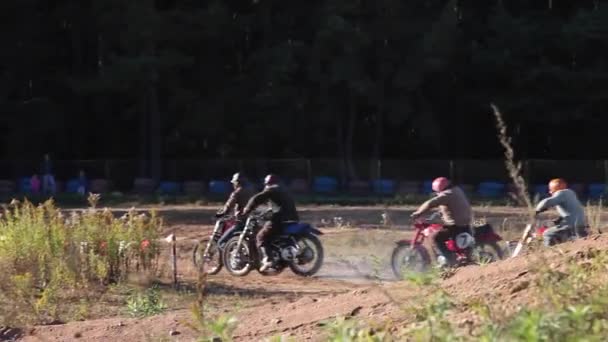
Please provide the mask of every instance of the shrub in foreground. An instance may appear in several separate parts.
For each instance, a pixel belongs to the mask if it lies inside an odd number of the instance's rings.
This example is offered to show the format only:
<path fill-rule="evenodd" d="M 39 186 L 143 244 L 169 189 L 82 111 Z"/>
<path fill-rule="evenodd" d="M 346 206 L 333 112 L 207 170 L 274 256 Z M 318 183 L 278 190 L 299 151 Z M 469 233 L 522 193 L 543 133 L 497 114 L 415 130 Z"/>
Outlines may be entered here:
<path fill-rule="evenodd" d="M 122 281 L 129 272 L 149 272 L 154 270 L 159 250 L 158 240 L 161 221 L 155 214 L 138 214 L 132 211 L 117 219 L 109 210 L 97 210 L 93 207 L 86 210 L 65 214 L 50 201 L 36 206 L 27 201 L 21 203 L 14 201 L 5 208 L 0 219 L 0 303 L 3 309 L 0 313 L 0 323 L 7 324 L 37 323 L 58 319 L 62 306 L 110 283 Z"/>

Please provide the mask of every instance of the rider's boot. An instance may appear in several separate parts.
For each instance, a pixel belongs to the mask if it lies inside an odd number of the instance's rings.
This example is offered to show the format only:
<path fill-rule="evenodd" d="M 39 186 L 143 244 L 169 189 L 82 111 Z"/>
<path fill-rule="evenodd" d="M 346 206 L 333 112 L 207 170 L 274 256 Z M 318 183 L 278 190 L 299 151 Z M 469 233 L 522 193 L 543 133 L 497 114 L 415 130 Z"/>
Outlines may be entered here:
<path fill-rule="evenodd" d="M 273 264 L 268 256 L 265 246 L 264 248 L 263 246 L 259 248 L 260 252 L 260 254 L 262 257 L 260 271 L 262 271 L 262 272 L 273 266 Z"/>

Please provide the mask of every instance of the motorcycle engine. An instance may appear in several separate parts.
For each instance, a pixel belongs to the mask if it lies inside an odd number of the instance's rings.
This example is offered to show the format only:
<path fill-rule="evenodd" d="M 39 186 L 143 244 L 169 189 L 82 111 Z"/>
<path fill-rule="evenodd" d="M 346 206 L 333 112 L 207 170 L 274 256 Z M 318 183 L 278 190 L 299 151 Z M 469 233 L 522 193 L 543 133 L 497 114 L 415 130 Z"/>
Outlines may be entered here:
<path fill-rule="evenodd" d="M 283 260 L 290 261 L 294 260 L 297 254 L 297 248 L 294 246 L 288 245 L 290 246 L 286 246 L 281 249 L 281 257 Z"/>

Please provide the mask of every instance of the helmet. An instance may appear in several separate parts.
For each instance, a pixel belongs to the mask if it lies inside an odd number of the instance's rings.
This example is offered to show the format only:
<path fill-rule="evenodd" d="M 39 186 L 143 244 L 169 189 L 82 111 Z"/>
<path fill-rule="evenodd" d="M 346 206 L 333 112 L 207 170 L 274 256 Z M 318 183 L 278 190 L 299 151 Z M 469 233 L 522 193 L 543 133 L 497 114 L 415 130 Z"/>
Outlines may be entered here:
<path fill-rule="evenodd" d="M 439 177 L 435 179 L 432 184 L 432 190 L 435 192 L 440 192 L 444 190 L 449 186 L 450 182 L 446 177 Z"/>
<path fill-rule="evenodd" d="M 549 189 L 549 193 L 552 194 L 557 191 L 566 189 L 567 188 L 567 184 L 565 180 L 560 178 L 556 178 L 551 180 L 548 185 Z"/>
<path fill-rule="evenodd" d="M 274 185 L 278 184 L 278 179 L 275 175 L 271 174 L 270 174 L 266 176 L 264 180 L 264 184 L 265 186 Z"/>
<path fill-rule="evenodd" d="M 232 178 L 230 182 L 234 184 L 237 183 L 242 183 L 244 179 L 244 178 L 241 174 L 241 173 L 236 172 L 232 177 Z"/>

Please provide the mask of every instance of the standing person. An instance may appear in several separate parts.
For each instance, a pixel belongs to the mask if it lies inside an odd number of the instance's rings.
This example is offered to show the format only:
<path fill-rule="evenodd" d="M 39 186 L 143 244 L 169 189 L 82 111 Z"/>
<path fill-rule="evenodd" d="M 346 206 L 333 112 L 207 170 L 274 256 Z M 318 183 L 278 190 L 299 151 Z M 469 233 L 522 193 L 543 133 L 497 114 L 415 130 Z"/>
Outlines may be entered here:
<path fill-rule="evenodd" d="M 587 236 L 587 223 L 584 208 L 574 191 L 568 188 L 567 184 L 564 179 L 558 178 L 549 181 L 549 193 L 551 196 L 539 202 L 536 208 L 536 214 L 543 212 L 555 206 L 560 216 L 560 218 L 555 222 L 556 226 L 550 228 L 543 233 L 544 245 L 549 246 L 553 245 L 557 236 L 563 237 L 565 240 L 572 236 L 578 238 Z"/>
<path fill-rule="evenodd" d="M 41 183 L 40 179 L 37 174 L 35 174 L 31 177 L 30 182 L 30 187 L 31 193 L 37 195 L 40 193 L 41 187 Z"/>
<path fill-rule="evenodd" d="M 84 170 L 80 170 L 79 173 L 78 182 L 77 193 L 81 195 L 85 195 L 88 187 L 86 176 Z"/>
<path fill-rule="evenodd" d="M 43 180 L 42 185 L 43 192 L 46 194 L 55 194 L 55 181 L 53 173 L 52 164 L 49 153 L 44 155 L 44 159 L 42 165 Z"/>
<path fill-rule="evenodd" d="M 434 253 L 437 250 L 445 257 L 449 264 L 455 264 L 454 255 L 447 250 L 445 242 L 463 232 L 470 232 L 470 226 L 472 218 L 472 211 L 471 206 L 464 192 L 458 187 L 454 185 L 445 177 L 439 177 L 434 180 L 432 184 L 432 189 L 436 194 L 435 196 L 421 205 L 410 217 L 417 218 L 432 209 L 438 207 L 441 212 L 444 225 L 443 229 L 434 234 L 429 236 L 426 240 L 429 244 L 427 248 Z M 438 255 L 435 255 L 435 260 L 437 260 Z"/>

